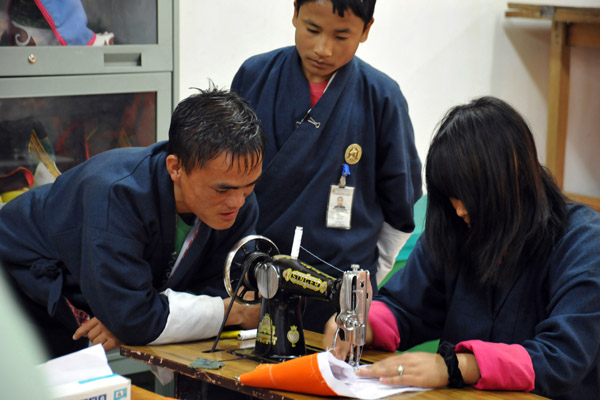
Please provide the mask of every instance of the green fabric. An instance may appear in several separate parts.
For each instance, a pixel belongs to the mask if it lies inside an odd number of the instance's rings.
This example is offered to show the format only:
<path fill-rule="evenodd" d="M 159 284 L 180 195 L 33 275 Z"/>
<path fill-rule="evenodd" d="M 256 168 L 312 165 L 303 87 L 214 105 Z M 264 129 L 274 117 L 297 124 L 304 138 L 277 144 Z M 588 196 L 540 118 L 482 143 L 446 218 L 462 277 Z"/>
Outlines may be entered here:
<path fill-rule="evenodd" d="M 420 344 L 411 348 L 406 351 L 409 352 L 415 352 L 422 351 L 432 353 L 436 353 L 439 344 L 439 340 L 435 340 Z M 407 261 L 405 260 L 397 260 L 392 270 L 386 277 L 379 286 L 380 287 L 384 285 L 397 271 L 405 266 Z"/>
<path fill-rule="evenodd" d="M 409 238 L 397 257 L 396 260 L 407 260 L 415 245 L 419 237 L 424 230 L 425 222 L 425 218 L 427 206 L 427 196 L 425 195 L 415 203 L 414 208 L 414 214 L 415 228 L 412 234 Z"/>
<path fill-rule="evenodd" d="M 380 288 L 388 281 L 389 281 L 392 276 L 400 269 L 406 265 L 407 261 L 406 259 L 402 260 L 397 260 L 394 265 L 394 266 L 391 271 L 387 275 L 378 286 Z"/>
<path fill-rule="evenodd" d="M 404 266 L 417 241 L 424 229 L 427 204 L 427 196 L 425 195 L 415 203 L 414 210 L 415 229 L 400 252 L 396 259 L 394 266 L 388 275 L 384 278 L 379 287 L 383 286 L 396 272 Z"/>
<path fill-rule="evenodd" d="M 225 362 L 221 361 L 205 359 L 201 358 L 196 358 L 193 362 L 189 364 L 189 367 L 196 369 L 211 369 L 209 370 L 219 369 L 225 366 Z"/>
<path fill-rule="evenodd" d="M 176 220 L 175 244 L 175 254 L 179 254 L 186 238 L 190 230 L 192 229 L 193 225 L 189 225 L 185 223 L 184 219 L 177 215 Z"/>
<path fill-rule="evenodd" d="M 431 341 L 420 344 L 413 347 L 405 351 L 408 352 L 423 352 L 436 353 L 439 345 L 439 339 L 437 340 Z"/>

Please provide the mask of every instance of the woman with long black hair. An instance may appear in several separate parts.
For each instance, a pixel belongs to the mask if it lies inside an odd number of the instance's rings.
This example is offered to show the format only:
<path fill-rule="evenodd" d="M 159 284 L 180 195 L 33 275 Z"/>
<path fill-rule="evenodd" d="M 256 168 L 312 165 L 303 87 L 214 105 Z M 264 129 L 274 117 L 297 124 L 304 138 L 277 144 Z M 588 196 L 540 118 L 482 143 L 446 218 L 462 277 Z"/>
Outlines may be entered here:
<path fill-rule="evenodd" d="M 404 267 L 389 280 L 374 299 L 369 316 L 367 342 L 372 346 L 392 351 L 405 350 L 423 342 L 440 339 L 439 353 L 411 352 L 395 355 L 358 371 L 361 376 L 379 377 L 385 383 L 414 386 L 435 387 L 472 385 L 480 389 L 529 391 L 556 399 L 596 399 L 600 390 L 600 214 L 586 206 L 572 202 L 564 196 L 547 169 L 538 162 L 534 139 L 526 122 L 510 105 L 494 97 L 483 97 L 450 110 L 442 121 L 432 141 L 426 161 L 426 178 L 428 202 L 425 230 Z M 329 343 L 335 329 L 330 320 L 325 334 Z"/>

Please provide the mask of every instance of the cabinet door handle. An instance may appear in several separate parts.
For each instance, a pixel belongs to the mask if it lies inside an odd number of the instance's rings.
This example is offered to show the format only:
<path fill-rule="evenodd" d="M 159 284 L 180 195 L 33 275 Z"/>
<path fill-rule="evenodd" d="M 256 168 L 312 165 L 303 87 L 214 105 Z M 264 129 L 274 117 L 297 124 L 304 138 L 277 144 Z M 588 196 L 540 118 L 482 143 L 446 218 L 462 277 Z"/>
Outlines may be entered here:
<path fill-rule="evenodd" d="M 138 67 L 142 66 L 142 53 L 104 53 L 104 65 L 107 67 Z"/>

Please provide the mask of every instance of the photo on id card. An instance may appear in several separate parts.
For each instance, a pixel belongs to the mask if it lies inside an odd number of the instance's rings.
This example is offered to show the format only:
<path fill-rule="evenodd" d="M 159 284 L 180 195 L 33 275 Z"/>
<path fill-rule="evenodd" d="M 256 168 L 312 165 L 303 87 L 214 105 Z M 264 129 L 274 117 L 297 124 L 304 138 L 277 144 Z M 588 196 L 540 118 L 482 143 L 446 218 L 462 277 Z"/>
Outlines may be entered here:
<path fill-rule="evenodd" d="M 326 225 L 328 228 L 345 229 L 350 229 L 351 225 L 351 216 L 354 188 L 352 187 L 346 186 L 342 188 L 337 185 L 331 185 L 331 188 L 328 203 L 326 219 Z"/>

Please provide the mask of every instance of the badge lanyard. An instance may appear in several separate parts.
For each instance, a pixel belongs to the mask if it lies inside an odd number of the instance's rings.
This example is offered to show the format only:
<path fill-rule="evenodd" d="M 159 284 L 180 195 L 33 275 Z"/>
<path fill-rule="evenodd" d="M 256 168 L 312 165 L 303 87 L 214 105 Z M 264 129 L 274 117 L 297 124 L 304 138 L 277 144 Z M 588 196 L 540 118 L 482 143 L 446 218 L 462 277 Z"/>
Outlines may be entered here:
<path fill-rule="evenodd" d="M 337 185 L 331 185 L 326 216 L 326 225 L 328 228 L 343 229 L 347 230 L 351 228 L 351 216 L 353 201 L 354 187 L 346 186 L 347 176 L 351 175 L 350 166 L 355 164 L 360 160 L 362 153 L 362 149 L 360 145 L 356 144 L 352 144 L 346 149 L 345 156 L 345 162 L 343 165 L 341 175 Z"/>

